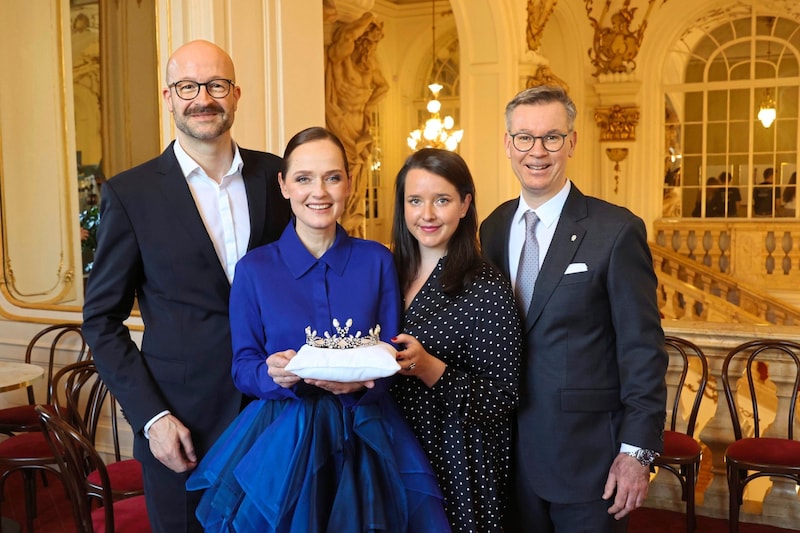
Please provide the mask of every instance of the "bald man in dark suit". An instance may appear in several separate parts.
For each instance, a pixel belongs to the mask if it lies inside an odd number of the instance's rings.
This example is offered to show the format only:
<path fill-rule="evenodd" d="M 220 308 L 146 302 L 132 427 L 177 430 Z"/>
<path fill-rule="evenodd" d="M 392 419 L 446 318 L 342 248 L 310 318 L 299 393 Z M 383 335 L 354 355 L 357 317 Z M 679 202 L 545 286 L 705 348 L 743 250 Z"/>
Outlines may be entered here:
<path fill-rule="evenodd" d="M 154 532 L 202 531 L 194 512 L 201 493 L 185 491 L 185 478 L 225 428 L 239 413 L 244 399 L 231 380 L 232 353 L 227 303 L 236 262 L 246 251 L 277 239 L 289 220 L 290 210 L 278 187 L 279 156 L 243 149 L 234 142 L 230 131 L 240 95 L 231 58 L 220 48 L 207 41 L 193 41 L 177 49 L 168 61 L 163 99 L 175 120 L 178 138 L 157 158 L 115 176 L 103 186 L 97 251 L 85 298 L 83 328 L 101 376 L 118 399 L 135 434 L 134 454 L 143 466 L 148 513 Z M 132 340 L 124 322 L 129 316 L 136 297 L 145 327 L 140 349 Z"/>
<path fill-rule="evenodd" d="M 646 499 L 651 461 L 662 450 L 665 415 L 667 358 L 656 297 L 656 280 L 643 222 L 628 210 L 582 194 L 566 176 L 566 163 L 573 155 L 576 142 L 574 103 L 560 87 L 542 86 L 522 91 L 507 105 L 505 147 L 513 169 L 522 186 L 521 197 L 502 204 L 481 224 L 480 234 L 484 255 L 511 279 L 518 293 L 527 282 L 517 277 L 522 249 L 531 245 L 538 249 L 532 296 L 518 295 L 525 345 L 515 441 L 515 481 L 513 486 L 515 518 L 509 521 L 509 531 L 592 533 L 625 531 L 628 514 Z M 528 223 L 537 241 L 525 242 Z M 532 211 L 537 216 L 529 223 L 525 212 Z"/>

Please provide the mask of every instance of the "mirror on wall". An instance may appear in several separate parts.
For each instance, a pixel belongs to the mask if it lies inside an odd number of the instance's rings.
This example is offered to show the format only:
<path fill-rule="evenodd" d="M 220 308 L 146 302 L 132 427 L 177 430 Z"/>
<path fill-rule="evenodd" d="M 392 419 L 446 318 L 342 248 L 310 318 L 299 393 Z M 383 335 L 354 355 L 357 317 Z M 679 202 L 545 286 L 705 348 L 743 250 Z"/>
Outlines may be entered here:
<path fill-rule="evenodd" d="M 0 70 L 14 73 L 13 82 L 0 91 L 0 296 L 0 315 L 20 320 L 33 315 L 24 309 L 78 311 L 83 304 L 84 277 L 91 266 L 98 206 L 102 196 L 102 183 L 110 176 L 156 156 L 161 150 L 159 67 L 157 56 L 156 0 L 121 2 L 114 0 L 59 0 L 38 3 L 25 0 L 3 0 L 0 4 L 0 45 L 14 54 L 0 54 Z"/>
<path fill-rule="evenodd" d="M 77 168 L 78 205 L 80 229 L 82 274 L 87 275 L 91 271 L 96 243 L 96 231 L 99 218 L 99 189 L 104 179 L 102 153 L 102 101 L 100 59 L 100 6 L 98 0 L 72 0 L 70 7 L 70 19 L 72 58 L 72 73 L 75 129 L 75 149 Z"/>

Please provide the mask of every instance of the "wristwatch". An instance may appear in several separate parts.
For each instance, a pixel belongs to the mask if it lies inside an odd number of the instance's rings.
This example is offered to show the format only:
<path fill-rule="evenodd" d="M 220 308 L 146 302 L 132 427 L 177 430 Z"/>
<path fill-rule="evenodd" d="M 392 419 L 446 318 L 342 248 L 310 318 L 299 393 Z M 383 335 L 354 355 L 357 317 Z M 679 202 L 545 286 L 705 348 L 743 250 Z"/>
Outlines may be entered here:
<path fill-rule="evenodd" d="M 643 466 L 650 466 L 659 454 L 652 450 L 642 448 L 635 451 L 628 451 L 622 452 L 634 458 Z"/>

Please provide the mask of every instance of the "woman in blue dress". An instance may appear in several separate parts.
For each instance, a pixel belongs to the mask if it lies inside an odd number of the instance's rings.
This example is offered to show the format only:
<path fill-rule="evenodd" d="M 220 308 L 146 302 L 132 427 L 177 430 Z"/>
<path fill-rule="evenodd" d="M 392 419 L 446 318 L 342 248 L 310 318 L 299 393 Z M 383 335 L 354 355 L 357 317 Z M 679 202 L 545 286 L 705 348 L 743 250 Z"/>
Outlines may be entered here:
<path fill-rule="evenodd" d="M 186 483 L 189 490 L 206 489 L 197 514 L 206 531 L 301 532 L 449 532 L 436 480 L 425 454 L 388 393 L 391 378 L 354 382 L 302 379 L 284 368 L 306 340 L 306 327 L 320 332 L 333 331 L 333 320 L 352 321 L 352 330 L 366 331 L 380 324 L 382 340 L 388 341 L 399 328 L 401 307 L 399 287 L 391 253 L 379 243 L 349 237 L 338 223 L 351 185 L 344 148 L 338 138 L 323 128 L 309 128 L 295 135 L 287 145 L 279 181 L 284 196 L 290 201 L 294 217 L 278 241 L 251 251 L 238 263 L 231 291 L 230 316 L 234 355 L 232 373 L 237 388 L 258 400 L 251 402 L 218 440 Z"/>

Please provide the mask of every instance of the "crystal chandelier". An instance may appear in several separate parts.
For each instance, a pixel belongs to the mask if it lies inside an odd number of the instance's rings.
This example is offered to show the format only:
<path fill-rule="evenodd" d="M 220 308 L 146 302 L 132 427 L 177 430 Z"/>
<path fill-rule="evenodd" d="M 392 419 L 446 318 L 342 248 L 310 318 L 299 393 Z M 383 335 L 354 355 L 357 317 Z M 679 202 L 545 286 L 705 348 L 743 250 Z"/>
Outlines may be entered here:
<path fill-rule="evenodd" d="M 454 130 L 454 119 L 449 115 L 442 118 L 440 114 L 441 103 L 438 99 L 439 93 L 443 87 L 440 83 L 434 82 L 427 86 L 434 96 L 427 104 L 426 108 L 431 115 L 421 127 L 411 132 L 407 139 L 408 146 L 414 151 L 427 147 L 442 148 L 452 151 L 456 150 L 463 136 L 463 130 Z M 435 0 L 432 0 L 432 68 L 433 73 L 435 69 L 436 59 L 435 36 Z"/>
<path fill-rule="evenodd" d="M 770 90 L 766 88 L 764 99 L 763 99 L 757 116 L 764 128 L 769 128 L 776 118 L 776 105 L 771 96 Z"/>

